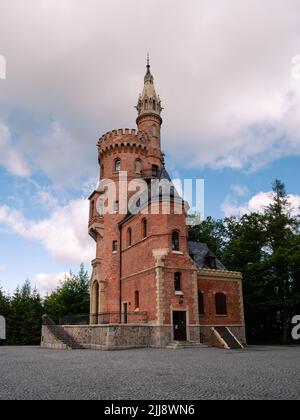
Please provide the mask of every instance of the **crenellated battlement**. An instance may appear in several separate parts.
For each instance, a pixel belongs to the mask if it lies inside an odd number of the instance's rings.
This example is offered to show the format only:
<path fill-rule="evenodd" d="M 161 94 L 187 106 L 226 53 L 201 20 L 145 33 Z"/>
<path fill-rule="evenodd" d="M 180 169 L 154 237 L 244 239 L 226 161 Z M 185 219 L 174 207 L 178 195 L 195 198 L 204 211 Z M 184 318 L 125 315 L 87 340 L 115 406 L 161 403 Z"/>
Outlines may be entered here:
<path fill-rule="evenodd" d="M 130 129 L 126 128 L 124 129 L 116 129 L 109 132 L 108 132 L 101 137 L 98 144 L 99 144 L 106 141 L 110 141 L 121 136 L 136 136 L 137 134 L 137 130 L 135 129 Z"/>
<path fill-rule="evenodd" d="M 141 150 L 147 151 L 147 138 L 146 134 L 138 130 L 125 128 L 126 129 L 118 129 L 108 132 L 101 137 L 98 142 L 98 146 L 99 154 L 102 154 L 106 152 L 110 152 L 116 149 L 123 148 L 137 148 Z"/>

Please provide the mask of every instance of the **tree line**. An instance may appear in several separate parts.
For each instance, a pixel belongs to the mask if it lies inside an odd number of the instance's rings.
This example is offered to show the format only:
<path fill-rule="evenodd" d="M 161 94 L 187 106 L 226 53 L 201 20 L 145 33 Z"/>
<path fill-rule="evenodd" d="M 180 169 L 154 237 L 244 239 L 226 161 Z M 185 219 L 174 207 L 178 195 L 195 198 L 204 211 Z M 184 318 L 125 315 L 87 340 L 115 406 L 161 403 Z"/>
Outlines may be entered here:
<path fill-rule="evenodd" d="M 43 298 L 41 296 L 36 289 L 31 286 L 30 281 L 26 281 L 23 286 L 16 289 L 12 296 L 7 296 L 0 288 L 0 314 L 6 318 L 6 332 L 7 338 L 5 345 L 32 345 L 39 344 L 41 339 L 42 316 L 46 313 L 56 322 L 65 316 L 72 314 L 85 314 L 89 313 L 89 275 L 82 264 L 77 275 L 71 272 L 61 283 L 54 292 Z"/>
<path fill-rule="evenodd" d="M 291 319 L 296 315 L 300 315 L 300 218 L 291 208 L 285 186 L 281 181 L 275 181 L 273 188 L 272 203 L 261 212 L 248 214 L 241 217 L 233 217 L 216 220 L 210 217 L 199 225 L 191 226 L 189 233 L 190 239 L 206 243 L 209 247 L 224 264 L 228 270 L 239 271 L 243 273 L 244 300 L 248 343 L 289 343 L 291 335 Z M 89 276 L 82 264 L 77 275 L 70 273 L 54 292 L 42 299 L 37 290 L 32 288 L 28 281 L 10 297 L 5 295 L 0 288 L 0 314 L 7 318 L 7 344 L 18 345 L 36 344 L 40 343 L 41 318 L 44 313 L 48 314 L 55 322 L 67 315 L 85 314 L 89 312 Z"/>

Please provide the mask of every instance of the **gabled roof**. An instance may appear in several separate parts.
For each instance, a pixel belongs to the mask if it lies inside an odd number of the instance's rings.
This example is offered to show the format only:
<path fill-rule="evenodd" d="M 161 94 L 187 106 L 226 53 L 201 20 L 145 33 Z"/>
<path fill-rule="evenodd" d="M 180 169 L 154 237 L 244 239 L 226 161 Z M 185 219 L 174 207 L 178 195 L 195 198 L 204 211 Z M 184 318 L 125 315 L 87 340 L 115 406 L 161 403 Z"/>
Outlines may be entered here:
<path fill-rule="evenodd" d="M 188 242 L 189 246 L 189 250 L 190 254 L 193 258 L 198 267 L 203 268 L 207 268 L 207 269 L 211 268 L 206 264 L 206 258 L 210 257 L 211 258 L 216 258 L 216 262 L 217 270 L 226 270 L 225 266 L 223 265 L 219 259 L 215 257 L 215 256 L 205 243 L 198 242 L 194 241 L 190 241 Z"/>

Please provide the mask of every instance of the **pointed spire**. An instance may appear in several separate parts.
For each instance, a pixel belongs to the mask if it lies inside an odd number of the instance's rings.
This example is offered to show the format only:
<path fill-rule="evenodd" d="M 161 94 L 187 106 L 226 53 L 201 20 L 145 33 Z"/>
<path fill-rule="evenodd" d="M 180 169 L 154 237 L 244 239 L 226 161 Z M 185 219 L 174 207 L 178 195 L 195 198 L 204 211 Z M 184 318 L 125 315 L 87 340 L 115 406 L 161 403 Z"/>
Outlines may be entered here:
<path fill-rule="evenodd" d="M 162 110 L 160 97 L 156 93 L 154 85 L 154 78 L 151 72 L 150 59 L 149 52 L 147 55 L 147 67 L 146 65 L 147 71 L 144 80 L 144 88 L 142 93 L 139 97 L 137 108 L 139 116 L 147 114 L 155 114 L 160 116 Z"/>
<path fill-rule="evenodd" d="M 154 79 L 151 73 L 150 67 L 151 69 L 150 62 L 150 57 L 148 52 L 147 57 L 147 67 L 146 65 L 147 70 L 144 81 L 145 85 L 148 81 L 148 83 L 154 84 Z"/>

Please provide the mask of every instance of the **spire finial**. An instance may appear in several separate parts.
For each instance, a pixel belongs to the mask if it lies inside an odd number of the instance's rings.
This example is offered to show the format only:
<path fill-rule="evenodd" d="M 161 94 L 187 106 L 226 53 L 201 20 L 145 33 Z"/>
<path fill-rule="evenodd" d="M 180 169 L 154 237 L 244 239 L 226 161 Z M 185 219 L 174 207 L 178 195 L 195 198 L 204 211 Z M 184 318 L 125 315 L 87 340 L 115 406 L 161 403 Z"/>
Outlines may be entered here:
<path fill-rule="evenodd" d="M 147 57 L 147 68 L 150 68 L 150 56 L 148 52 Z"/>

